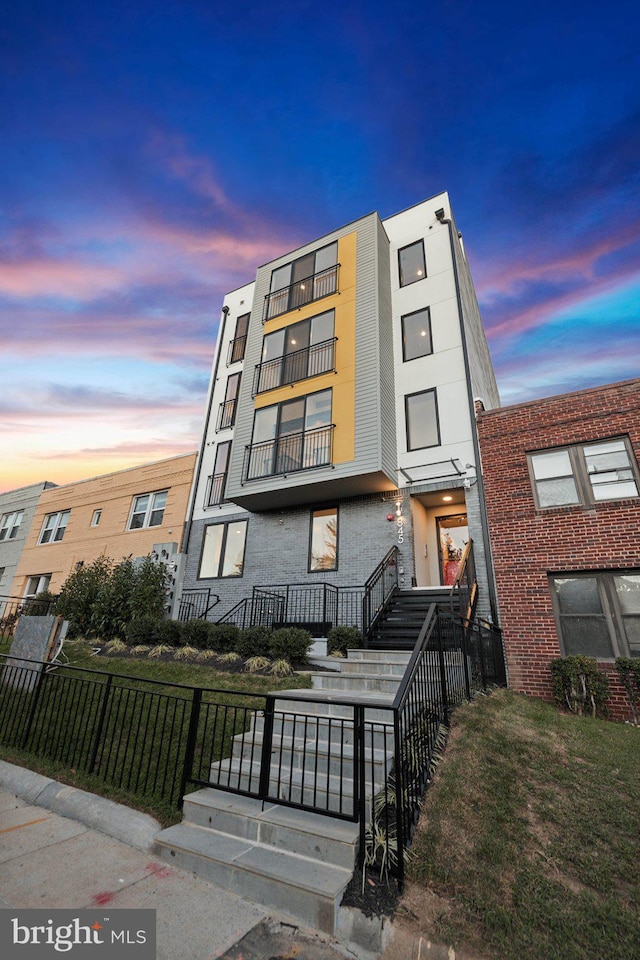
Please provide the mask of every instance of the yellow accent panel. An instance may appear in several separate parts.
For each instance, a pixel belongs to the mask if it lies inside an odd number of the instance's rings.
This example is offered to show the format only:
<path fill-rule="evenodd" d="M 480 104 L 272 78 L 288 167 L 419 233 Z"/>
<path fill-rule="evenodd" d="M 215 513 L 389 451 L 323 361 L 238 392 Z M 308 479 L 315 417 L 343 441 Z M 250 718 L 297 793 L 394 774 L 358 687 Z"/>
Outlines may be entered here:
<path fill-rule="evenodd" d="M 177 542 L 180 547 L 196 457 L 193 453 L 46 490 L 41 495 L 11 588 L 12 595 L 23 596 L 29 577 L 51 573 L 50 591 L 57 592 L 78 561 L 88 564 L 103 555 L 118 561 L 131 554 L 135 557 L 148 555 L 156 543 Z M 162 525 L 131 531 L 126 529 L 134 496 L 169 489 Z M 71 511 L 63 539 L 57 543 L 37 544 L 46 515 L 67 509 Z M 95 509 L 102 509 L 100 524 L 96 527 L 90 526 Z"/>
<path fill-rule="evenodd" d="M 340 265 L 338 293 L 314 302 L 265 324 L 265 335 L 331 309 L 335 309 L 336 363 L 336 373 L 329 373 L 273 389 L 254 398 L 256 410 L 332 387 L 332 421 L 335 425 L 333 463 L 351 462 L 355 456 L 355 359 L 356 309 L 356 246 L 357 234 L 354 232 L 338 240 L 338 261 Z"/>

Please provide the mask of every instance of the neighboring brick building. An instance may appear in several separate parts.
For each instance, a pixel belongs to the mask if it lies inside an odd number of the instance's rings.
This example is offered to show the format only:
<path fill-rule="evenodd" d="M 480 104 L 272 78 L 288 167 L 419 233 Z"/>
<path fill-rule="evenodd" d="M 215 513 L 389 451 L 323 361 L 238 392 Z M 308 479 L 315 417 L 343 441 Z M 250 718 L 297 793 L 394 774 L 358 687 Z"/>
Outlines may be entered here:
<path fill-rule="evenodd" d="M 612 680 L 611 715 L 628 718 L 630 712 L 614 671 L 615 656 L 640 656 L 640 379 L 628 381 L 480 413 L 478 423 L 488 515 L 500 612 L 511 688 L 547 699 L 552 697 L 550 661 L 560 655 L 583 654 L 596 657 Z"/>

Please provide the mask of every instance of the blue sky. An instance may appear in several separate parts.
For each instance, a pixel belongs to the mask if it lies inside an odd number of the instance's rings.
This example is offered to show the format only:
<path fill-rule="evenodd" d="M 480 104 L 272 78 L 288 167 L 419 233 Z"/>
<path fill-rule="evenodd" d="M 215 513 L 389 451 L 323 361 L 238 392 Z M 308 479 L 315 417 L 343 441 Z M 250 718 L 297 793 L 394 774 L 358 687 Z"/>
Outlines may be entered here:
<path fill-rule="evenodd" d="M 639 8 L 624 0 L 610 9 L 588 3 L 348 2 L 339 7 L 315 2 L 99 3 L 23 1 L 6 9 L 0 29 L 0 360 L 1 490 L 46 479 L 63 483 L 197 447 L 222 295 L 254 277 L 256 265 L 374 209 L 385 217 L 447 188 L 468 253 L 504 404 L 640 375 L 640 131 Z"/>

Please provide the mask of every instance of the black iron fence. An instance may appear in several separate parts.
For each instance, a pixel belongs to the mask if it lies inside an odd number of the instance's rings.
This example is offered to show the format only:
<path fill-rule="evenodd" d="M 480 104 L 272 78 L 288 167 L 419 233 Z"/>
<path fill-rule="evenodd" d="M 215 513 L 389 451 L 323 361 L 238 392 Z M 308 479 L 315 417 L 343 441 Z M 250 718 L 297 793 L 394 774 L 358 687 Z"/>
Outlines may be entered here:
<path fill-rule="evenodd" d="M 376 622 L 380 618 L 391 601 L 398 587 L 398 575 L 397 568 L 398 548 L 393 545 L 365 583 L 363 600 L 362 631 L 366 641 Z"/>
<path fill-rule="evenodd" d="M 358 586 L 338 586 L 324 582 L 312 584 L 275 584 L 264 586 L 253 586 L 252 597 L 241 600 L 220 619 L 217 623 L 233 623 L 241 629 L 251 626 L 260 625 L 273 629 L 283 626 L 300 626 L 324 636 L 332 626 L 339 625 L 353 626 L 362 629 L 362 602 L 365 588 Z"/>
<path fill-rule="evenodd" d="M 28 598 L 21 598 L 13 596 L 0 596 L 0 635 L 12 633 L 18 620 L 22 615 L 39 616 L 45 616 L 51 613 L 55 604 L 55 599 L 50 598 L 41 600 L 36 597 Z"/>

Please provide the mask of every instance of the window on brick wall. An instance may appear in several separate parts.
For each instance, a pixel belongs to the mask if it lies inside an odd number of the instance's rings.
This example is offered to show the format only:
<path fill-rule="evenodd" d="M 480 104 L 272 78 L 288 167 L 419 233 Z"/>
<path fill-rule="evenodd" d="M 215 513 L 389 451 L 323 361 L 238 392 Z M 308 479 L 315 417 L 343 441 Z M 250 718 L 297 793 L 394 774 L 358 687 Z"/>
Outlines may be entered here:
<path fill-rule="evenodd" d="M 247 530 L 247 520 L 209 525 L 205 528 L 199 573 L 199 578 L 215 578 L 238 577 L 243 575 L 244 558 Z"/>
<path fill-rule="evenodd" d="M 550 577 L 550 584 L 562 652 L 565 656 L 584 655 L 601 659 L 610 659 L 620 656 L 640 657 L 640 570 L 624 570 L 603 572 L 571 573 Z"/>
<path fill-rule="evenodd" d="M 537 451 L 528 455 L 530 473 L 537 506 L 541 508 L 569 505 L 592 505 L 601 502 L 638 496 L 639 490 L 637 465 L 628 438 L 622 437 L 581 445 Z"/>

